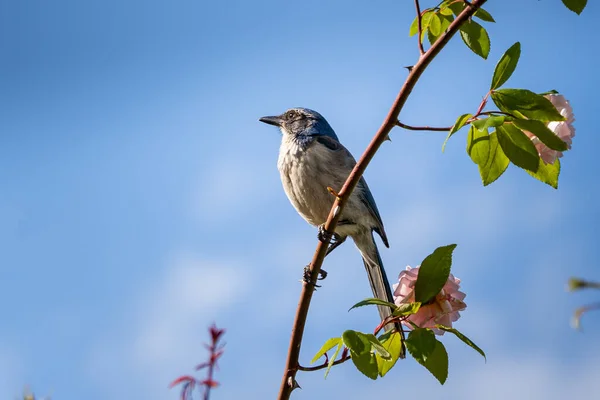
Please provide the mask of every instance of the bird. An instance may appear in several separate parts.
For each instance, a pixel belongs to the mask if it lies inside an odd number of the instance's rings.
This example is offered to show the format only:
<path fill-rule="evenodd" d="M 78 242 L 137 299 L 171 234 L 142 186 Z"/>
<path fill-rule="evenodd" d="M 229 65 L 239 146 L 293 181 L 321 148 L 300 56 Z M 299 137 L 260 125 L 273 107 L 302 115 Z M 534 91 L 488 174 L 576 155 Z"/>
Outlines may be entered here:
<path fill-rule="evenodd" d="M 340 142 L 337 135 L 325 118 L 318 112 L 305 108 L 291 108 L 280 115 L 262 117 L 258 121 L 281 128 L 282 136 L 277 164 L 284 190 L 288 198 L 300 216 L 310 224 L 323 229 L 335 198 L 328 189 L 340 190 L 356 163 L 355 158 Z M 328 249 L 327 254 L 346 240 L 348 236 L 352 238 L 362 257 L 374 297 L 394 304 L 393 294 L 374 237 L 374 232 L 378 234 L 385 246 L 390 247 L 382 220 L 373 196 L 364 178 L 362 176 L 346 203 L 333 234 L 334 241 Z M 392 311 L 390 307 L 378 305 L 378 310 L 382 321 L 391 315 Z M 393 325 L 387 324 L 386 330 L 393 329 Z M 399 324 L 394 325 L 399 331 Z"/>

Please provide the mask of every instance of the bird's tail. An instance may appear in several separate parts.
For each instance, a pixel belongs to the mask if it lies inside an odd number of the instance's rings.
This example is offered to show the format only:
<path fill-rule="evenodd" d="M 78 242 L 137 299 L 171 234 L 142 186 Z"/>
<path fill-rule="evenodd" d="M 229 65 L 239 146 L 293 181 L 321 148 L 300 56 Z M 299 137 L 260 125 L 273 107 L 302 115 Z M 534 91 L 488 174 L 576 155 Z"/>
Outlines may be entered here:
<path fill-rule="evenodd" d="M 362 256 L 374 297 L 383 300 L 394 303 L 394 299 L 391 289 L 378 249 L 374 240 L 372 231 L 361 235 L 357 235 L 353 237 L 356 245 Z M 392 310 L 386 306 L 378 306 L 379 313 L 382 320 L 388 317 L 392 314 Z M 395 325 L 389 324 L 385 327 L 386 331 L 393 329 Z M 396 324 L 396 328 L 401 331 L 400 324 Z"/>

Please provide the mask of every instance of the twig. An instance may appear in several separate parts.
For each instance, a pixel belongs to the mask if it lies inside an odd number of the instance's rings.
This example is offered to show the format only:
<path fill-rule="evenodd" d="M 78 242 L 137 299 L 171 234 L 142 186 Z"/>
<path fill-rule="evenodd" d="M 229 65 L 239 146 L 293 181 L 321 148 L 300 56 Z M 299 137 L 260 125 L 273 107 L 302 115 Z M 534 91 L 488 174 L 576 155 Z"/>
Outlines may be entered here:
<path fill-rule="evenodd" d="M 314 291 L 314 284 L 317 280 L 330 240 L 345 205 L 368 165 L 381 145 L 395 125 L 400 112 L 418 80 L 429 64 L 444 47 L 463 23 L 475 13 L 487 0 L 473 0 L 455 19 L 448 28 L 419 60 L 409 74 L 398 94 L 388 114 L 374 137 L 348 177 L 334 202 L 325 225 L 325 241 L 319 241 L 311 262 L 310 277 L 310 282 L 303 285 L 292 330 L 288 354 L 278 397 L 279 400 L 289 400 L 292 391 L 296 386 L 295 378 L 299 365 L 298 360 L 307 316 Z"/>
<path fill-rule="evenodd" d="M 417 131 L 450 131 L 452 127 L 441 127 L 419 126 L 413 126 L 407 125 L 399 121 L 396 121 L 396 125 L 400 127 L 408 130 Z"/>
<path fill-rule="evenodd" d="M 298 365 L 297 369 L 303 371 L 310 371 L 308 372 L 324 369 L 328 367 L 328 362 L 325 362 L 324 364 L 312 367 L 304 367 L 300 365 Z M 345 355 L 347 356 L 341 358 L 337 360 L 332 363 L 332 366 L 341 364 L 351 359 L 351 355 Z"/>
<path fill-rule="evenodd" d="M 422 42 L 422 17 L 420 7 L 419 0 L 415 0 L 415 5 L 417 17 L 418 31 L 418 44 L 420 55 L 423 56 L 425 52 L 424 49 Z"/>

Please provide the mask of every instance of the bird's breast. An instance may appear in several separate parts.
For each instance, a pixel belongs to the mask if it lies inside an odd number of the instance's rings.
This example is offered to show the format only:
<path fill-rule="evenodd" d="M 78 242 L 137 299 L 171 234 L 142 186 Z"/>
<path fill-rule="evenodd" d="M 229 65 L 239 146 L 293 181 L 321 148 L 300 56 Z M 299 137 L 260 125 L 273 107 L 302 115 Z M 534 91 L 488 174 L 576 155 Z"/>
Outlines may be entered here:
<path fill-rule="evenodd" d="M 316 143 L 302 144 L 284 138 L 281 145 L 278 163 L 278 167 L 284 189 L 291 203 L 302 217 L 311 224 L 316 225 L 323 224 L 326 220 L 332 205 L 334 198 L 328 191 L 327 187 L 331 187 L 338 191 L 343 182 L 331 172 L 331 153 L 329 149 Z"/>

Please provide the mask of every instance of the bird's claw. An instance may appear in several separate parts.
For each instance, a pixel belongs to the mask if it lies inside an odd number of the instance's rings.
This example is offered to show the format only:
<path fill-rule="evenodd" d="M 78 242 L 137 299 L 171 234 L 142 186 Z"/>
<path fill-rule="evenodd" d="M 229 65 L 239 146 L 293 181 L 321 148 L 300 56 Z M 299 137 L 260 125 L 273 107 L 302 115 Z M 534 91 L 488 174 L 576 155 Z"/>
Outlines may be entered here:
<path fill-rule="evenodd" d="M 334 239 L 335 234 L 332 234 L 328 232 L 325 228 L 324 224 L 322 224 L 318 226 L 318 234 L 317 236 L 320 241 L 324 243 L 328 243 L 328 245 L 331 241 L 331 238 L 328 242 L 327 237 L 328 236 L 333 239 Z"/>
<path fill-rule="evenodd" d="M 317 284 L 312 282 L 311 279 L 311 273 L 310 264 L 309 264 L 304 267 L 303 276 L 303 282 L 307 284 L 310 284 L 314 285 L 315 289 L 321 287 L 321 285 L 317 285 Z M 324 280 L 327 276 L 328 275 L 326 271 L 322 269 L 319 270 L 319 275 L 317 279 L 318 280 Z"/>

